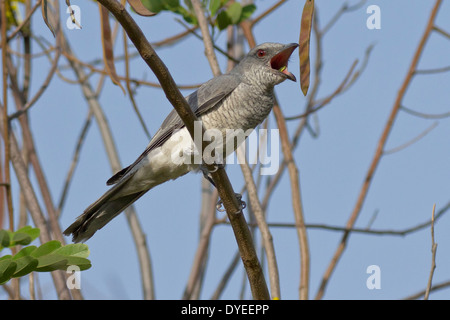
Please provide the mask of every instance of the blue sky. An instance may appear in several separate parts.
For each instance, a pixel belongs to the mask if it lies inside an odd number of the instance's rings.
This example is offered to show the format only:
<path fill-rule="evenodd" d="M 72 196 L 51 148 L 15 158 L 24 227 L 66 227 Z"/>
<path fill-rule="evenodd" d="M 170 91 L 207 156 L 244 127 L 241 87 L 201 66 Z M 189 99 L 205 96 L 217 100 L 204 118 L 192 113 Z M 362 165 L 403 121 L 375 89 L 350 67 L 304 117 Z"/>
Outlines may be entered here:
<path fill-rule="evenodd" d="M 374 45 L 367 68 L 355 84 L 317 114 L 320 134 L 314 138 L 305 131 L 294 155 L 299 172 L 306 223 L 344 226 L 354 206 L 377 143 L 425 27 L 434 1 L 402 0 L 370 0 L 358 10 L 344 14 L 323 39 L 323 70 L 319 98 L 334 92 L 356 58 L 361 66 L 367 46 Z M 399 152 L 383 156 L 356 225 L 364 229 L 377 211 L 371 228 L 401 230 L 429 220 L 434 203 L 439 210 L 450 201 L 450 134 L 449 119 L 427 120 L 400 111 L 387 143 L 387 149 L 395 148 L 413 139 L 437 121 L 437 126 L 418 142 Z M 327 288 L 324 299 L 400 299 L 425 288 L 431 264 L 431 231 L 427 228 L 407 236 L 353 234 Z M 199 236 L 200 186 L 201 174 L 190 174 L 151 190 L 134 205 L 146 234 L 152 260 L 157 299 L 180 299 L 187 281 Z M 55 77 L 47 91 L 29 113 L 38 151 L 55 202 L 59 199 L 78 135 L 88 112 L 87 106 L 79 87 L 65 83 Z M 137 254 L 123 213 L 88 241 L 93 267 L 82 274 L 83 295 L 88 299 L 142 299 Z M 64 229 L 91 203 L 107 190 L 105 182 L 112 175 L 98 129 L 95 123 L 89 131 L 62 215 L 61 224 Z M 100 101 L 110 124 L 123 166 L 130 164 L 141 154 L 148 142 L 127 97 L 107 79 Z M 175 46 L 156 50 L 178 84 L 194 84 L 208 81 L 212 76 L 201 41 L 189 36 Z M 404 106 L 420 112 L 434 114 L 448 112 L 450 107 L 450 73 L 415 76 L 403 101 Z M 295 229 L 271 228 L 280 274 L 282 299 L 298 299 L 300 253 Z M 301 14 L 304 1 L 289 0 L 254 28 L 257 43 L 270 42 L 290 43 L 298 41 Z M 82 30 L 63 30 L 78 58 L 86 62 L 101 57 L 98 10 L 93 2 L 71 1 L 81 8 Z M 231 227 L 216 226 L 212 237 L 202 299 L 210 298 L 237 249 Z M 308 229 L 311 258 L 310 298 L 314 297 L 324 273 L 341 237 L 339 232 Z M 161 90 L 141 86 L 135 96 L 149 130 L 154 133 L 172 108 Z M 184 29 L 169 12 L 150 18 L 134 16 L 151 43 L 178 33 Z M 272 197 L 268 210 L 268 222 L 294 222 L 288 176 L 286 172 Z M 450 239 L 447 231 L 450 221 L 447 213 L 435 225 L 435 235 L 438 245 L 434 283 L 448 280 Z M 419 70 L 449 66 L 450 40 L 433 32 L 420 61 Z M 286 81 L 275 89 L 285 116 L 301 114 L 306 101 L 297 83 Z M 322 28 L 341 7 L 344 1 L 317 0 L 320 24 Z M 244 274 L 241 265 L 235 272 L 222 298 L 237 299 Z M 368 30 L 366 8 L 373 3 L 381 8 L 381 30 Z M 366 268 L 375 264 L 381 269 L 381 290 L 368 290 Z M 450 2 L 443 2 L 435 25 L 450 32 Z M 32 90 L 37 90 L 49 66 L 44 57 L 35 64 Z M 137 60 L 132 66 L 132 76 L 152 81 L 156 79 L 145 64 Z M 226 169 L 236 191 L 243 186 L 241 168 L 231 164 Z M 51 34 L 37 14 L 33 20 L 34 29 L 49 39 Z M 289 69 L 299 78 L 298 54 L 296 50 L 290 60 Z M 274 1 L 255 1 L 258 15 Z M 449 290 L 432 293 L 431 299 L 447 299 Z M 43 289 L 51 287 L 50 279 L 41 275 Z M 226 37 L 223 33 L 215 42 L 224 49 Z M 291 136 L 299 122 L 289 121 L 288 129 Z M 222 70 L 226 69 L 226 60 L 219 55 Z M 118 74 L 124 74 L 123 64 L 117 63 Z M 120 55 L 122 43 L 120 35 L 116 52 Z M 93 76 L 91 82 L 95 88 L 99 76 Z M 315 45 L 313 41 L 311 57 L 314 64 Z M 68 17 L 62 7 L 62 21 Z M 247 286 L 245 297 L 252 298 Z M 275 119 L 269 115 L 272 126 Z M 13 193 L 17 201 L 18 190 Z"/>

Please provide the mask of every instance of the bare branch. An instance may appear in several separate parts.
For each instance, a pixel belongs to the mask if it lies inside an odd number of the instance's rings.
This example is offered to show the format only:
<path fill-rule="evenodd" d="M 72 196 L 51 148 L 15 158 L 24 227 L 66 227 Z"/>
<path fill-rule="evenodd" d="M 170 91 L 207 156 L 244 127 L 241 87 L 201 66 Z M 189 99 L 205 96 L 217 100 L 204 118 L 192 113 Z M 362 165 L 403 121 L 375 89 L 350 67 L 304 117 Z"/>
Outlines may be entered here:
<path fill-rule="evenodd" d="M 428 300 L 430 292 L 432 285 L 432 280 L 436 266 L 436 259 L 437 243 L 435 243 L 434 231 L 435 213 L 435 209 L 436 205 L 434 203 L 432 211 L 431 226 L 431 236 L 432 244 L 431 248 L 432 254 L 432 259 L 431 268 L 427 285 L 424 297 L 424 300 Z"/>
<path fill-rule="evenodd" d="M 428 114 L 415 111 L 404 106 L 401 106 L 401 110 L 406 112 L 412 115 L 423 118 L 428 119 L 440 119 L 450 117 L 450 112 L 448 112 L 440 114 Z"/>
<path fill-rule="evenodd" d="M 391 149 L 387 150 L 383 152 L 383 155 L 386 155 L 394 153 L 402 150 L 410 146 L 424 137 L 432 130 L 437 127 L 438 123 L 436 120 L 430 127 L 425 130 L 420 134 L 414 138 L 407 142 L 401 145 Z"/>

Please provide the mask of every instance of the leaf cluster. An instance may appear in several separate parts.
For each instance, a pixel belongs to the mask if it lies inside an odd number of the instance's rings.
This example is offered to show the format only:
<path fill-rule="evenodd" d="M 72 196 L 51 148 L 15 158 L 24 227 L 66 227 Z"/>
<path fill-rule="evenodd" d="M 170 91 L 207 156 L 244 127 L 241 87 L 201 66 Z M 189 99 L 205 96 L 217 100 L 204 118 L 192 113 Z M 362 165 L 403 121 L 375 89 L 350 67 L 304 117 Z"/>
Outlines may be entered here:
<path fill-rule="evenodd" d="M 58 240 L 53 240 L 45 243 L 38 247 L 33 245 L 27 246 L 40 235 L 40 229 L 34 228 L 30 226 L 26 226 L 14 232 L 6 230 L 0 230 L 0 251 L 6 248 L 11 248 L 19 245 L 24 247 L 14 255 L 5 255 L 0 258 L 0 285 L 5 283 L 11 279 L 24 276 L 34 271 L 41 272 L 48 272 L 56 270 L 66 270 L 69 266 L 74 265 L 78 266 L 82 271 L 91 268 L 91 263 L 87 258 L 89 254 L 88 246 L 84 244 L 76 244 L 62 245 Z"/>
<path fill-rule="evenodd" d="M 255 4 L 243 5 L 236 1 L 228 5 L 229 0 L 203 0 L 202 4 L 206 12 L 209 12 L 209 20 L 212 27 L 216 27 L 220 30 L 223 30 L 230 25 L 235 25 L 249 18 L 256 9 Z M 185 21 L 193 25 L 198 25 L 196 16 L 190 0 L 184 0 L 184 5 L 180 4 L 180 0 L 142 0 L 143 5 L 154 13 L 158 13 L 162 11 L 169 11 L 182 16 Z"/>

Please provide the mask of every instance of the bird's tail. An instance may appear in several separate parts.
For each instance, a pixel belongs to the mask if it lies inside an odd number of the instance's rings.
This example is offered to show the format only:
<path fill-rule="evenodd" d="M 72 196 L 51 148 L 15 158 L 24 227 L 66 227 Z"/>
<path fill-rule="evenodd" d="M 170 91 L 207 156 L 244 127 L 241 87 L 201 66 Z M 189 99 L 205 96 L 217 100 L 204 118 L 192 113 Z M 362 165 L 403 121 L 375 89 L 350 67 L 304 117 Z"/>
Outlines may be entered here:
<path fill-rule="evenodd" d="M 62 233 L 67 236 L 72 235 L 73 242 L 80 242 L 85 241 L 92 237 L 96 231 L 100 229 L 148 191 L 148 190 L 141 191 L 136 193 L 119 196 L 119 193 L 124 185 L 119 183 L 106 192 L 106 193 L 90 206 L 75 221 Z"/>

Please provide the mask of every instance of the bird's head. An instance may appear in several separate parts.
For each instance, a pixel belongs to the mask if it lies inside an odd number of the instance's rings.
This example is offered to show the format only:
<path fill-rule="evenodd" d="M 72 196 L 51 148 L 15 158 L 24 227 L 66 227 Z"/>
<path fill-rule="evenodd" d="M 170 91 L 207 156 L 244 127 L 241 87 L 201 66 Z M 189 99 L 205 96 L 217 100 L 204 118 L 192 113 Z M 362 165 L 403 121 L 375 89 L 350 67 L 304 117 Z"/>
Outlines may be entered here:
<path fill-rule="evenodd" d="M 247 79 L 251 81 L 255 80 L 262 84 L 273 86 L 282 82 L 287 79 L 294 81 L 296 81 L 295 75 L 288 71 L 288 61 L 294 50 L 298 47 L 297 43 L 284 44 L 274 43 L 264 43 L 255 47 L 242 59 L 237 68 L 240 73 L 244 74 Z"/>

